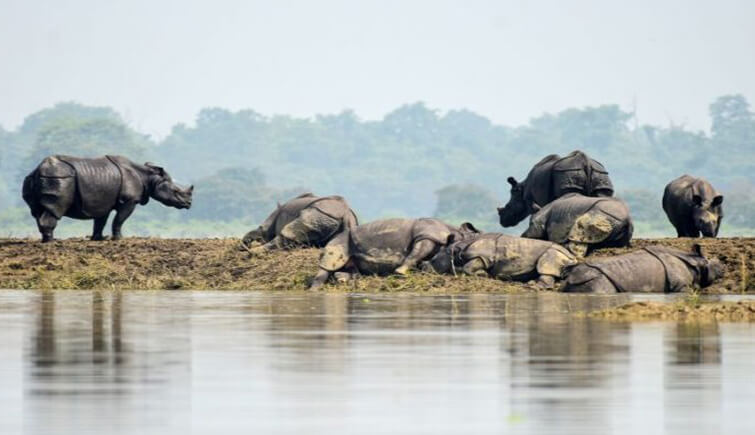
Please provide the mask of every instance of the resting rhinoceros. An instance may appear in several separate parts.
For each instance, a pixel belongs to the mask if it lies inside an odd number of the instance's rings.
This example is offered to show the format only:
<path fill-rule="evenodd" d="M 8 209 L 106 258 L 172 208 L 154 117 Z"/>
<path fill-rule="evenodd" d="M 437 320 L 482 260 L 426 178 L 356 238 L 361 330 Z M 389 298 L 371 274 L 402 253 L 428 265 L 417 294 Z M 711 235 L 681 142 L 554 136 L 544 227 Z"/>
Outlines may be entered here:
<path fill-rule="evenodd" d="M 503 280 L 527 281 L 535 278 L 541 287 L 552 288 L 556 280 L 563 277 L 565 269 L 578 263 L 576 257 L 562 246 L 552 242 L 524 238 L 496 233 L 484 233 L 467 239 L 453 242 L 441 249 L 430 261 L 423 264 L 424 267 L 439 273 L 453 273 L 457 267 L 466 274 L 474 275 L 481 274 Z"/>
<path fill-rule="evenodd" d="M 358 224 L 357 218 L 345 199 L 339 196 L 318 197 L 310 193 L 305 193 L 278 206 L 258 228 L 247 233 L 242 239 L 241 248 L 255 254 L 275 249 L 289 248 L 295 246 L 309 246 L 322 247 L 341 232 L 355 228 Z M 264 243 L 260 246 L 251 247 L 254 242 Z"/>
<path fill-rule="evenodd" d="M 669 183 L 665 189 L 662 204 L 668 218 L 677 231 L 678 237 L 698 237 L 701 232 L 704 237 L 716 237 L 718 233 L 723 214 L 722 206 L 723 196 L 717 192 L 709 182 L 704 179 L 690 176 L 685 174 Z"/>
<path fill-rule="evenodd" d="M 549 155 L 536 164 L 531 170 L 524 181 L 518 183 L 513 176 L 506 179 L 512 187 L 510 201 L 502 208 L 498 208 L 500 223 L 504 228 L 516 225 L 529 215 L 535 212 L 538 206 L 542 207 L 557 198 L 569 192 L 577 192 L 589 196 L 613 196 L 613 187 L 607 172 L 602 164 L 590 158 L 584 153 L 580 151 L 575 151 L 562 158 L 555 154 Z"/>
<path fill-rule="evenodd" d="M 691 252 L 660 246 L 644 248 L 630 253 L 608 257 L 592 258 L 573 267 L 567 274 L 564 292 L 610 293 L 623 292 L 655 292 L 659 293 L 678 292 L 694 286 L 705 287 L 723 276 L 724 268 L 717 259 L 708 259 L 703 256 L 699 245 L 695 245 Z"/>
<path fill-rule="evenodd" d="M 348 275 L 357 273 L 383 275 L 394 273 L 405 274 L 422 261 L 431 257 L 438 249 L 454 239 L 460 240 L 478 232 L 472 225 L 467 223 L 458 228 L 453 227 L 439 220 L 431 218 L 411 219 L 396 218 L 371 222 L 341 233 L 326 245 L 321 255 L 319 265 L 320 270 L 314 279 L 311 288 L 317 288 L 324 284 L 333 273 L 342 272 Z"/>
<path fill-rule="evenodd" d="M 583 257 L 591 250 L 604 247 L 619 247 L 628 246 L 632 236 L 633 226 L 628 207 L 624 201 L 614 197 L 590 197 L 575 193 L 570 193 L 551 202 L 540 209 L 531 216 L 529 228 L 521 235 L 524 237 L 551 241 L 564 245 L 573 253 L 579 257 Z"/>
<path fill-rule="evenodd" d="M 44 243 L 53 240 L 53 232 L 58 222 L 63 216 L 79 219 L 95 219 L 92 240 L 103 240 L 103 230 L 111 211 L 116 210 L 116 215 L 112 223 L 112 240 L 122 238 L 121 230 L 123 223 L 133 212 L 137 204 L 146 205 L 151 197 L 166 205 L 180 209 L 189 209 L 192 201 L 193 186 L 183 188 L 175 184 L 164 169 L 149 163 L 137 164 L 121 156 L 109 156 L 94 158 L 82 158 L 59 155 L 46 157 L 25 179 L 23 185 L 23 196 L 37 222 Z"/>

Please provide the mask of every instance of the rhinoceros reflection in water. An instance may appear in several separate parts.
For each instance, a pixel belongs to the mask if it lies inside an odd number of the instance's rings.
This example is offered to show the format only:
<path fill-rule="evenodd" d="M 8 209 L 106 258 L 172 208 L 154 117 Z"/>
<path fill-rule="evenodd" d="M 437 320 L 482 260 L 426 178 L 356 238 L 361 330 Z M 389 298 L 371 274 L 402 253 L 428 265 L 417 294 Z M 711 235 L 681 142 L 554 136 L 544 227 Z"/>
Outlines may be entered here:
<path fill-rule="evenodd" d="M 146 205 L 151 197 L 166 205 L 181 209 L 191 208 L 193 186 L 182 188 L 175 184 L 168 173 L 161 167 L 147 163 L 143 165 L 137 164 L 121 156 L 110 156 L 95 158 L 84 158 L 56 155 L 45 158 L 25 179 L 23 185 L 23 197 L 36 221 L 44 243 L 51 241 L 56 224 L 63 216 L 79 219 L 94 219 L 92 240 L 104 240 L 103 231 L 110 213 L 115 209 L 116 215 L 112 224 L 112 239 L 121 239 L 121 229 L 124 222 L 133 212 L 137 204 Z"/>
<path fill-rule="evenodd" d="M 455 241 L 439 251 L 431 260 L 422 266 L 439 273 L 453 273 L 457 268 L 465 274 L 474 275 L 483 275 L 503 280 L 525 281 L 536 278 L 540 287 L 552 288 L 557 280 L 562 278 L 567 267 L 577 264 L 577 258 L 564 247 L 552 242 L 518 237 L 497 233 L 485 233 L 465 240 Z"/>
<path fill-rule="evenodd" d="M 358 273 L 383 275 L 393 273 L 405 274 L 422 261 L 431 257 L 439 248 L 456 239 L 460 240 L 479 232 L 470 224 L 464 224 L 457 229 L 439 220 L 430 218 L 412 219 L 402 219 L 398 218 L 374 221 L 354 228 L 340 234 L 328 243 L 323 250 L 319 264 L 320 269 L 313 282 L 311 288 L 321 287 L 334 273 L 339 273 L 340 279 L 346 279 Z"/>

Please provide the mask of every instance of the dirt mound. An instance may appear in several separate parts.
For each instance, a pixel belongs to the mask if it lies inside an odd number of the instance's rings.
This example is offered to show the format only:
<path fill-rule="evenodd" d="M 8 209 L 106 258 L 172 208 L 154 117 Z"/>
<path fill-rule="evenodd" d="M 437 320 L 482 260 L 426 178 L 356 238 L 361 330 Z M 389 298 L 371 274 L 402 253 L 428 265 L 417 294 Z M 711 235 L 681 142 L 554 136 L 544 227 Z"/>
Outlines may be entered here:
<path fill-rule="evenodd" d="M 306 290 L 317 269 L 319 249 L 305 249 L 272 252 L 252 259 L 246 252 L 238 251 L 238 239 L 159 239 L 127 238 L 119 241 L 94 242 L 82 239 L 70 239 L 43 244 L 36 240 L 0 239 L 0 288 L 37 289 L 236 289 L 259 290 Z M 433 274 L 415 273 L 408 277 L 365 277 L 357 281 L 336 286 L 327 286 L 327 290 L 350 291 L 504 291 L 527 289 L 527 285 L 506 283 L 483 278 L 442 276 Z"/>
<path fill-rule="evenodd" d="M 262 290 L 305 290 L 317 270 L 319 249 L 305 249 L 270 253 L 258 258 L 249 258 L 248 253 L 236 250 L 238 239 L 160 239 L 129 238 L 119 241 L 94 242 L 82 239 L 69 239 L 42 245 L 38 240 L 0 239 L 0 288 L 71 289 L 239 289 Z M 634 248 L 658 244 L 689 250 L 694 242 L 701 243 L 705 252 L 722 260 L 726 266 L 726 274 L 723 280 L 707 289 L 708 293 L 736 293 L 755 290 L 755 282 L 750 277 L 755 261 L 755 239 L 733 238 L 729 239 L 663 239 L 634 241 Z M 325 286 L 330 291 L 396 291 L 479 292 L 532 290 L 530 286 L 520 283 L 507 283 L 487 278 L 442 276 L 431 274 L 415 273 L 408 277 L 365 277 L 347 284 Z M 609 255 L 628 251 L 631 249 L 610 249 L 599 251 L 593 255 Z"/>
<path fill-rule="evenodd" d="M 755 301 L 740 301 L 738 302 L 712 302 L 694 303 L 686 302 L 672 303 L 636 302 L 617 307 L 591 313 L 587 316 L 622 321 L 645 321 L 664 320 L 687 321 L 724 321 L 751 322 L 755 321 Z"/>

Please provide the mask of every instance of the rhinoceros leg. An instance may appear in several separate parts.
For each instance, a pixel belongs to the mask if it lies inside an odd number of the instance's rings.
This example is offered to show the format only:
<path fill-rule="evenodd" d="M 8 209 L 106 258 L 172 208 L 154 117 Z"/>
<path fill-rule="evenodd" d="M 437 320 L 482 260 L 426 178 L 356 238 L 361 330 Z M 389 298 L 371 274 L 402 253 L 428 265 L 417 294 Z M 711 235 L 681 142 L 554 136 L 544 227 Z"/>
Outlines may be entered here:
<path fill-rule="evenodd" d="M 579 216 L 570 230 L 567 239 L 568 239 L 567 248 L 578 257 L 582 258 L 586 255 L 590 245 L 598 245 L 604 242 L 611 235 L 614 230 L 614 223 L 612 219 L 606 216 L 598 210 L 596 210 Z"/>
<path fill-rule="evenodd" d="M 102 217 L 94 219 L 93 233 L 90 240 L 96 241 L 100 241 L 105 239 L 103 235 L 103 231 L 109 217 L 109 213 Z"/>
<path fill-rule="evenodd" d="M 53 233 L 58 221 L 56 217 L 49 212 L 44 209 L 37 218 L 38 229 L 42 236 L 42 242 L 45 243 L 49 242 L 53 240 Z"/>
<path fill-rule="evenodd" d="M 123 224 L 130 216 L 134 210 L 136 206 L 136 202 L 130 201 L 122 204 L 119 204 L 116 208 L 116 214 L 113 221 L 112 226 L 112 240 L 120 240 L 122 237 L 121 229 Z"/>
<path fill-rule="evenodd" d="M 468 275 L 475 276 L 486 276 L 488 275 L 485 264 L 481 258 L 475 258 L 470 261 L 466 262 L 463 267 L 463 272 Z"/>
<path fill-rule="evenodd" d="M 427 239 L 415 242 L 411 251 L 400 266 L 395 271 L 396 274 L 407 275 L 411 269 L 416 267 L 420 262 L 430 257 L 435 250 L 436 246 L 436 243 Z"/>
<path fill-rule="evenodd" d="M 569 241 L 566 245 L 567 249 L 579 258 L 584 258 L 586 255 L 589 248 L 589 245 L 585 243 L 581 243 L 576 241 Z"/>
<path fill-rule="evenodd" d="M 564 274 L 566 268 L 577 264 L 577 259 L 569 252 L 560 246 L 554 245 L 545 252 L 538 260 L 536 267 L 537 272 L 539 275 L 539 283 L 546 288 L 552 288 L 556 278 L 561 278 Z"/>

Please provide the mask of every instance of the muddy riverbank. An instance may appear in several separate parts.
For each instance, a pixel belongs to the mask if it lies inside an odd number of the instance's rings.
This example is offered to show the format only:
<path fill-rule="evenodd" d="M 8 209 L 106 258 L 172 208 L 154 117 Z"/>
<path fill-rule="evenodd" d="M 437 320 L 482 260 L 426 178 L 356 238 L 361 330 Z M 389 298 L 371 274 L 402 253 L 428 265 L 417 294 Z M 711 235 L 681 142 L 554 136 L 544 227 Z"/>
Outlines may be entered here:
<path fill-rule="evenodd" d="M 33 289 L 237 289 L 260 290 L 305 290 L 316 271 L 319 249 L 308 249 L 271 253 L 251 260 L 248 254 L 237 250 L 237 239 L 158 239 L 128 238 L 117 242 L 93 242 L 82 239 L 69 239 L 41 245 L 37 240 L 0 239 L 0 288 Z M 503 292 L 532 290 L 527 284 L 502 282 L 485 278 L 442 276 L 414 272 L 411 277 L 366 277 L 351 283 L 327 286 L 327 291 L 334 291 Z M 751 277 L 755 264 L 755 239 L 751 238 L 698 239 L 707 255 L 721 259 L 726 266 L 726 274 L 723 280 L 708 288 L 708 293 L 735 293 L 755 291 L 755 280 Z M 638 239 L 633 248 L 604 250 L 594 255 L 610 255 L 653 244 L 658 244 L 687 249 L 694 243 L 692 239 Z"/>

